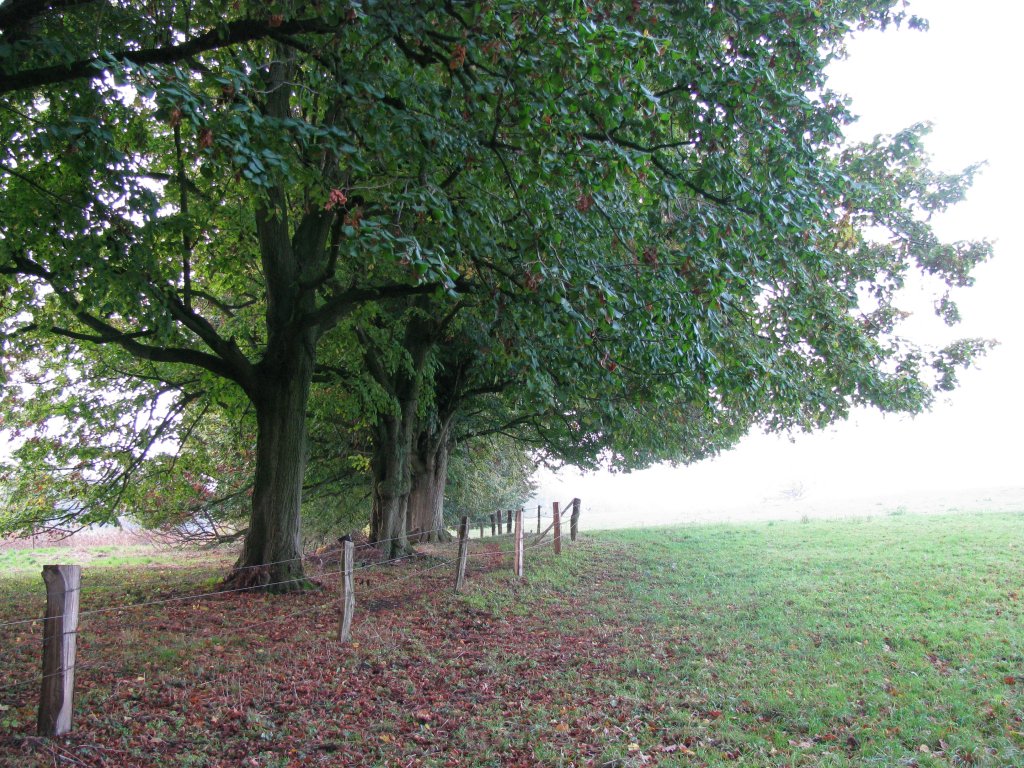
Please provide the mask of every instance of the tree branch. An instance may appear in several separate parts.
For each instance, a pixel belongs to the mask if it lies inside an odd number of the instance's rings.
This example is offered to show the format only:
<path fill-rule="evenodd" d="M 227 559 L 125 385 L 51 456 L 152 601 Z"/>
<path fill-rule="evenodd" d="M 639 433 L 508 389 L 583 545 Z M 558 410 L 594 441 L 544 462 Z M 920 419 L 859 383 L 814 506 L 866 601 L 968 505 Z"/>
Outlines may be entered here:
<path fill-rule="evenodd" d="M 362 304 L 372 301 L 384 300 L 430 294 L 442 286 L 436 283 L 425 283 L 414 285 L 395 284 L 370 288 L 361 288 L 351 287 L 343 292 L 330 297 L 328 301 L 317 310 L 307 315 L 302 323 L 302 328 L 319 327 L 321 335 Z M 458 279 L 455 286 L 465 288 L 468 284 Z"/>
<path fill-rule="evenodd" d="M 225 342 L 206 321 L 193 313 L 185 313 L 178 297 L 168 297 L 168 305 L 196 321 L 192 327 L 183 322 L 218 354 L 211 354 L 188 348 L 152 346 L 138 342 L 138 338 L 151 335 L 149 331 L 125 332 L 105 321 L 86 312 L 72 295 L 56 283 L 54 274 L 37 262 L 21 257 L 15 257 L 12 261 L 13 266 L 0 268 L 0 273 L 34 276 L 46 281 L 77 319 L 94 333 L 88 334 L 69 329 L 53 328 L 54 332 L 65 337 L 96 344 L 114 343 L 136 357 L 155 362 L 184 364 L 198 367 L 239 384 L 248 395 L 253 391 L 252 366 L 233 342 Z M 213 336 L 208 340 L 202 337 L 203 323 Z"/>
<path fill-rule="evenodd" d="M 298 19 L 283 22 L 272 28 L 269 19 L 240 19 L 217 27 L 179 44 L 139 50 L 125 49 L 64 64 L 26 69 L 0 78 L 0 94 L 68 82 L 98 75 L 108 61 L 131 62 L 140 65 L 173 64 L 205 52 L 277 35 L 312 33 L 317 34 L 331 34 L 337 30 L 318 18 Z"/>

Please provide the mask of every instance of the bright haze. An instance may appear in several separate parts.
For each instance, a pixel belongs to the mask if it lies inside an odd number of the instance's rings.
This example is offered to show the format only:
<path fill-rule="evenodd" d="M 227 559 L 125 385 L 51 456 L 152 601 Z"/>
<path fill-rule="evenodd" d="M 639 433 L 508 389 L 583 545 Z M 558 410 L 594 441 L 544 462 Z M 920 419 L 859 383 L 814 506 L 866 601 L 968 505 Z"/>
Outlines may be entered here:
<path fill-rule="evenodd" d="M 1024 430 L 1021 384 L 1024 379 L 1024 323 L 1019 292 L 1024 288 L 1024 242 L 1019 187 L 1024 176 L 1024 155 L 1019 136 L 1019 32 L 1024 22 L 1024 5 L 998 0 L 915 0 L 908 10 L 929 20 L 928 33 L 904 29 L 858 34 L 849 45 L 849 58 L 831 66 L 830 87 L 852 98 L 851 110 L 861 118 L 847 130 L 851 140 L 864 140 L 926 120 L 934 125 L 927 143 L 937 169 L 951 171 L 979 161 L 988 162 L 965 201 L 936 222 L 938 235 L 953 239 L 987 238 L 995 242 L 995 258 L 975 270 L 976 285 L 955 294 L 964 320 L 950 332 L 933 315 L 929 296 L 912 287 L 904 304 L 916 312 L 905 332 L 920 341 L 940 345 L 956 336 L 998 339 L 999 345 L 962 377 L 959 390 L 941 396 L 930 412 L 913 418 L 857 410 L 848 421 L 818 434 L 774 435 L 751 434 L 729 453 L 690 467 L 657 467 L 627 475 L 581 474 L 569 468 L 554 474 L 543 472 L 535 504 L 581 497 L 592 528 L 694 520 L 724 520 L 979 509 L 1024 509 L 1021 441 Z"/>

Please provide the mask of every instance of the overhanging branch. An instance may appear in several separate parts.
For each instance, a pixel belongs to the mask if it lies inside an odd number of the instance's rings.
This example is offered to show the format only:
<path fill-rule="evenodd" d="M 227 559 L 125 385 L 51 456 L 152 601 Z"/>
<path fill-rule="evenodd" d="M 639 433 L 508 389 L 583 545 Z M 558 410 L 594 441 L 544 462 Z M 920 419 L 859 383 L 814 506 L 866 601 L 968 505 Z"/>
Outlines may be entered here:
<path fill-rule="evenodd" d="M 205 52 L 273 36 L 310 33 L 317 34 L 330 34 L 338 30 L 317 18 L 286 20 L 274 27 L 269 17 L 265 19 L 241 19 L 219 26 L 179 44 L 139 50 L 124 49 L 67 63 L 18 71 L 0 78 L 0 94 L 35 88 L 97 76 L 108 61 L 131 62 L 140 65 L 173 64 Z"/>

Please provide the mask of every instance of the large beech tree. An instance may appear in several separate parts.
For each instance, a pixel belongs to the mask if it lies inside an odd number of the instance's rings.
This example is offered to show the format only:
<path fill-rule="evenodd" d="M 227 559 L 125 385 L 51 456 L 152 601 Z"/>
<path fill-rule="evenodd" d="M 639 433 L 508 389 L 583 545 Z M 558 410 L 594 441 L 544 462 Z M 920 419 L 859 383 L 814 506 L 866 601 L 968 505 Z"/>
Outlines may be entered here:
<path fill-rule="evenodd" d="M 926 219 L 961 197 L 972 173 L 943 175 L 929 171 L 917 129 L 856 149 L 842 147 L 843 101 L 826 90 L 823 70 L 851 29 L 901 21 L 890 0 L 618 3 L 424 2 L 236 3 L 225 18 L 188 1 L 59 3 L 10 0 L 0 7 L 0 254 L 8 351 L 14 360 L 60 348 L 73 359 L 109 347 L 138 363 L 123 370 L 198 405 L 241 399 L 256 424 L 251 518 L 235 578 L 242 583 L 301 584 L 298 539 L 310 388 L 321 375 L 346 397 L 345 371 L 369 374 L 386 393 L 372 426 L 378 537 L 403 541 L 418 420 L 431 409 L 453 419 L 446 365 L 471 372 L 496 424 L 569 460 L 608 460 L 628 468 L 664 458 L 696 458 L 725 445 L 752 423 L 781 428 L 821 426 L 861 404 L 915 411 L 982 347 L 977 341 L 926 351 L 895 338 L 898 290 L 912 270 L 952 286 L 968 284 L 970 268 L 989 254 L 986 243 L 940 243 Z M 939 306 L 950 320 L 956 311 L 945 294 Z"/>

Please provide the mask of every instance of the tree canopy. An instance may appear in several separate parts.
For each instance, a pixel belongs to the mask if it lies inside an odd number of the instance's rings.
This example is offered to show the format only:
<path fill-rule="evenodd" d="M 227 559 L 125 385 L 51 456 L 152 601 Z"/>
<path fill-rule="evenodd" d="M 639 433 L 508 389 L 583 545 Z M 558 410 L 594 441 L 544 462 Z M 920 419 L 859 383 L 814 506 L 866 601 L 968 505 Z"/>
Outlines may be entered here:
<path fill-rule="evenodd" d="M 157 440 L 195 444 L 191 459 L 209 468 L 233 440 L 216 441 L 217 421 L 251 439 L 251 512 L 236 580 L 243 584 L 300 585 L 299 518 L 312 429 L 314 458 L 346 459 L 347 446 L 369 444 L 375 537 L 403 544 L 422 440 L 448 451 L 456 422 L 469 433 L 504 433 L 567 461 L 634 468 L 660 460 L 696 460 L 727 446 L 754 424 L 776 429 L 820 427 L 862 403 L 888 410 L 916 411 L 985 345 L 975 340 L 928 351 L 897 336 L 899 289 L 912 272 L 955 286 L 969 284 L 971 267 L 990 254 L 987 243 L 941 243 L 928 218 L 963 197 L 975 169 L 945 175 L 929 169 L 920 126 L 864 146 L 845 146 L 841 131 L 849 116 L 823 74 L 852 29 L 917 22 L 887 0 L 743 2 L 530 3 L 503 1 L 236 3 L 227 11 L 179 1 L 57 3 L 10 0 L 0 8 L 0 256 L 6 361 L 35 387 L 6 387 L 7 418 L 15 420 L 29 395 L 38 405 L 37 426 L 60 414 L 69 433 L 21 449 L 31 466 L 94 483 L 110 473 L 125 478 L 142 465 L 179 473 L 198 495 L 218 494 L 215 481 L 187 479 L 191 460 L 141 459 Z M 77 436 L 87 456 L 71 467 L 65 445 Z M 939 309 L 952 321 L 956 308 L 943 293 Z M 333 419 L 338 446 L 323 445 Z M 124 447 L 103 434 L 131 434 Z"/>

